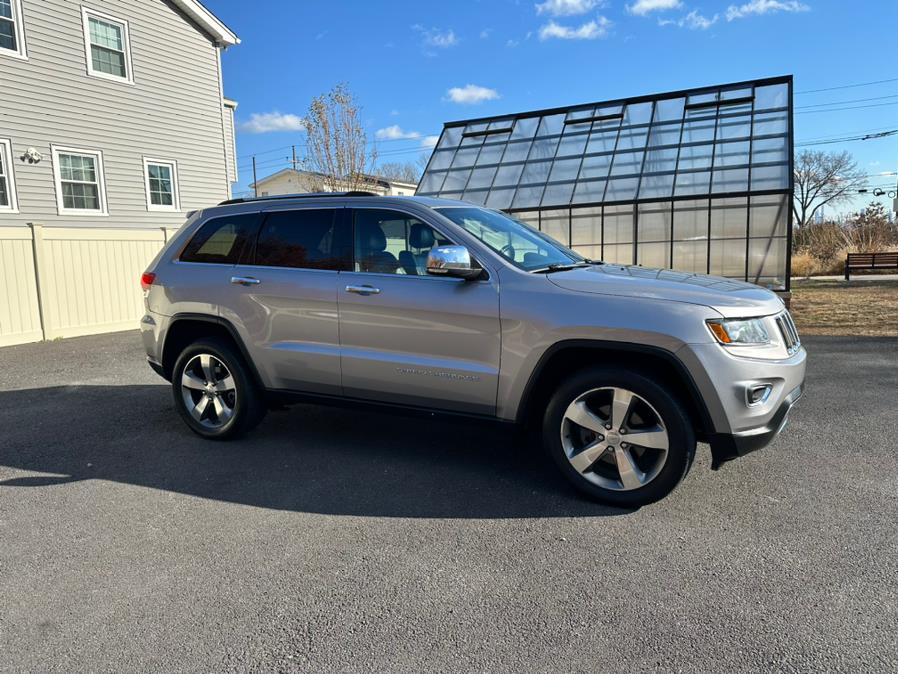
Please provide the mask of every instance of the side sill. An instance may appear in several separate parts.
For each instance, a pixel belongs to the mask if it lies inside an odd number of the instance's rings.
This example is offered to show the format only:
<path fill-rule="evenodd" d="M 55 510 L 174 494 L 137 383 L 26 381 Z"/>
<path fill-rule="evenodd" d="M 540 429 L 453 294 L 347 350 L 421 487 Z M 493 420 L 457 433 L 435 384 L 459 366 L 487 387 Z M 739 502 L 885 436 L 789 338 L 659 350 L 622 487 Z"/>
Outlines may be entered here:
<path fill-rule="evenodd" d="M 396 414 L 421 418 L 458 418 L 485 423 L 497 424 L 507 427 L 517 427 L 517 422 L 489 415 L 426 407 L 376 401 L 343 396 L 278 389 L 267 389 L 266 394 L 269 405 L 275 408 L 297 404 L 316 404 Z"/>

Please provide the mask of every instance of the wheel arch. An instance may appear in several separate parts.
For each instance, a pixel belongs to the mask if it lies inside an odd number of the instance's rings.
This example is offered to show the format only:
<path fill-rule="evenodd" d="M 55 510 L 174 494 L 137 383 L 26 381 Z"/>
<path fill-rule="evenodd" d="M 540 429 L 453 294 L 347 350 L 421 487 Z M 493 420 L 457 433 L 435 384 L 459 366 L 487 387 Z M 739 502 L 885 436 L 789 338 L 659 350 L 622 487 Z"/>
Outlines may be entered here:
<path fill-rule="evenodd" d="M 229 342 L 236 348 L 257 385 L 264 390 L 264 384 L 246 347 L 235 327 L 226 319 L 212 315 L 193 313 L 181 313 L 173 316 L 166 332 L 162 350 L 162 364 L 163 376 L 170 381 L 176 360 L 184 348 L 198 339 L 209 337 L 219 337 Z"/>
<path fill-rule="evenodd" d="M 589 366 L 611 361 L 615 366 L 628 368 L 659 381 L 681 397 L 699 440 L 706 440 L 714 431 L 714 425 L 706 403 L 696 383 L 688 369 L 674 353 L 659 347 L 638 344 L 592 340 L 566 340 L 550 346 L 540 358 L 529 378 L 517 410 L 516 420 L 519 424 L 533 418 L 536 411 L 544 408 L 556 386 L 565 376 Z"/>

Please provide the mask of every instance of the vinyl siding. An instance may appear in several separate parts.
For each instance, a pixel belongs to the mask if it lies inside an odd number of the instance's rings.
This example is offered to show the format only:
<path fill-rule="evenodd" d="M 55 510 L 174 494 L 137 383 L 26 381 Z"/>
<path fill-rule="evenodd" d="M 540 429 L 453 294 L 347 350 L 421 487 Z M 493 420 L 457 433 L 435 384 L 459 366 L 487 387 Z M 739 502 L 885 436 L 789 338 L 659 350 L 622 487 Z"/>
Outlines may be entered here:
<path fill-rule="evenodd" d="M 217 46 L 166 0 L 85 0 L 84 6 L 129 22 L 134 85 L 88 76 L 80 2 L 72 0 L 23 0 L 24 25 L 28 50 L 28 61 L 0 57 L 0 138 L 11 139 L 19 208 L 19 214 L 0 214 L 0 225 L 22 225 L 36 221 L 48 226 L 178 227 L 188 211 L 215 203 L 228 197 L 230 160 L 234 153 L 232 123 L 222 103 Z M 102 151 L 109 216 L 58 214 L 51 145 Z M 177 161 L 181 213 L 147 212 L 143 162 L 144 157 Z M 31 146 L 44 156 L 38 164 L 28 164 L 17 159 Z"/>

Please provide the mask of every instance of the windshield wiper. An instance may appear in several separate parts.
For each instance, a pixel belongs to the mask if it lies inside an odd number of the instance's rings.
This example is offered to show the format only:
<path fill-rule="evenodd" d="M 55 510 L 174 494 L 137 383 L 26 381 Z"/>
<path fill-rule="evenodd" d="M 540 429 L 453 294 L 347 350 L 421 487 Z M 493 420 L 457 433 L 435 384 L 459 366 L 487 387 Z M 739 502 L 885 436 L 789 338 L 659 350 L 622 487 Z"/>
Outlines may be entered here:
<path fill-rule="evenodd" d="M 568 264 L 555 263 L 549 264 L 544 267 L 532 270 L 531 273 L 551 273 L 569 270 L 585 266 L 589 266 L 589 262 L 585 261 L 584 262 L 580 262 Z"/>

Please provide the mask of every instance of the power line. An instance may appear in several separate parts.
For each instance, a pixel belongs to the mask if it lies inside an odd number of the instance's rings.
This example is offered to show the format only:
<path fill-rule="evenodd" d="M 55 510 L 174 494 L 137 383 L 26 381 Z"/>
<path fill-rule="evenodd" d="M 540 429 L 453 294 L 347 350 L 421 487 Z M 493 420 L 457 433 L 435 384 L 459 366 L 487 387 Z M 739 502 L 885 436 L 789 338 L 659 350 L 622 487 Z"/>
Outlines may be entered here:
<path fill-rule="evenodd" d="M 861 130 L 844 131 L 843 134 L 847 136 L 861 136 L 865 134 L 871 134 L 877 132 L 889 130 L 892 128 L 887 126 L 885 127 L 880 127 Z M 817 136 L 799 139 L 797 142 L 803 143 L 821 140 L 829 140 L 836 137 L 827 135 L 825 136 Z"/>
<path fill-rule="evenodd" d="M 898 77 L 889 79 L 858 83 L 795 92 L 795 95 L 800 95 L 868 86 L 894 82 L 898 82 Z M 244 155 L 239 155 L 238 160 L 272 153 L 293 147 L 304 150 L 307 146 L 306 142 L 282 146 Z M 419 141 L 429 135 L 438 136 L 439 132 L 431 134 L 423 133 L 417 138 L 399 138 L 375 139 L 368 141 L 368 145 L 383 143 L 413 140 Z M 861 99 L 835 102 L 804 106 L 797 106 L 796 110 L 805 108 L 832 105 L 842 105 L 848 103 L 861 102 L 871 100 L 877 100 L 890 97 L 878 97 L 880 98 Z M 421 151 L 431 150 L 433 147 L 420 147 Z"/>
<path fill-rule="evenodd" d="M 438 136 L 440 133 L 428 134 L 424 133 L 417 137 L 377 139 L 373 139 L 366 142 L 366 146 L 373 146 L 385 143 L 402 142 L 414 141 L 416 143 L 415 147 L 420 147 L 423 152 L 432 149 L 432 147 L 425 147 L 420 144 L 429 136 Z M 238 156 L 238 160 L 275 152 L 287 149 L 294 148 L 300 150 L 308 148 L 308 143 L 302 142 L 294 144 L 279 147 L 244 155 Z"/>
<path fill-rule="evenodd" d="M 258 156 L 268 154 L 286 149 L 289 149 L 293 146 L 287 145 L 283 146 L 250 154 L 242 155 L 238 155 L 238 160 L 243 159 L 249 158 L 253 156 Z"/>
<path fill-rule="evenodd" d="M 795 108 L 794 115 L 817 113 L 836 112 L 898 105 L 898 101 L 868 105 L 846 106 L 846 104 L 898 98 L 898 94 L 886 96 L 847 100 L 801 106 Z M 416 140 L 416 145 L 405 148 L 397 148 L 378 153 L 378 157 L 392 157 L 415 153 L 432 151 L 433 146 L 420 146 L 420 140 L 429 135 L 440 135 L 439 134 L 422 134 L 416 138 L 403 138 L 373 139 L 365 144 L 369 146 L 387 143 Z M 812 139 L 796 142 L 796 147 L 802 147 L 864 140 L 894 135 L 894 131 L 889 133 L 854 137 Z M 849 84 L 795 92 L 795 95 L 801 95 L 898 82 L 898 77 L 881 80 Z M 264 150 L 250 154 L 238 156 L 238 160 L 260 156 L 289 149 L 307 149 L 307 143 L 299 143 Z M 280 164 L 291 164 L 290 158 L 268 160 L 256 164 L 258 168 L 268 168 Z M 238 166 L 238 171 L 250 170 L 251 163 Z"/>
<path fill-rule="evenodd" d="M 824 107 L 834 105 L 842 105 L 865 102 L 889 99 L 898 98 L 898 94 L 890 95 L 877 97 L 837 101 L 801 106 L 797 106 L 795 110 Z"/>
<path fill-rule="evenodd" d="M 897 129 L 859 136 L 822 139 L 815 141 L 796 142 L 795 147 L 804 147 L 808 146 L 832 144 L 846 142 L 869 140 L 880 139 L 898 134 L 898 129 Z"/>
<path fill-rule="evenodd" d="M 837 86 L 817 89 L 800 91 L 794 93 L 796 95 L 800 95 L 845 89 L 868 86 L 893 82 L 898 82 L 898 78 L 851 84 Z"/>
<path fill-rule="evenodd" d="M 895 105 L 898 105 L 898 101 L 894 101 L 896 102 L 874 104 L 859 106 L 843 107 L 818 110 L 802 110 L 792 113 L 796 115 L 804 114 L 823 113 L 843 111 L 860 109 L 873 108 Z"/>

